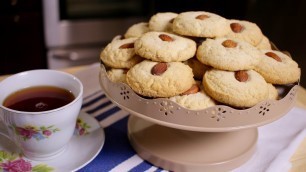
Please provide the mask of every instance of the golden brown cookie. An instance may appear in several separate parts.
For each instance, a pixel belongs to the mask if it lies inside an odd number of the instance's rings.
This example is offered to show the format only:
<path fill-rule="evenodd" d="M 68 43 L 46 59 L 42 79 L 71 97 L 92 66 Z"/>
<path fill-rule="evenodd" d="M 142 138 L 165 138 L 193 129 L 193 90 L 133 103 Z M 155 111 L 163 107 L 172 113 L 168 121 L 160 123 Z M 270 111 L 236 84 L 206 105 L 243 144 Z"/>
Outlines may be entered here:
<path fill-rule="evenodd" d="M 100 59 L 108 66 L 114 68 L 130 68 L 136 64 L 143 60 L 144 59 L 140 57 L 135 54 L 134 45 L 134 43 L 137 38 L 129 38 L 125 39 L 115 39 L 104 48 L 100 55 Z"/>
<path fill-rule="evenodd" d="M 258 49 L 247 43 L 239 40 L 223 38 L 218 38 L 214 39 L 208 39 L 201 44 L 198 48 L 196 58 L 201 62 L 206 65 L 211 66 L 217 69 L 233 71 L 254 69 L 258 63 L 260 58 L 260 53 Z"/>
<path fill-rule="evenodd" d="M 170 99 L 170 100 L 175 102 L 180 105 L 188 109 L 195 110 L 199 110 L 203 109 L 216 105 L 215 101 L 207 95 L 203 89 L 203 88 L 200 83 L 197 82 L 196 84 L 192 85 L 192 87 L 184 93 L 183 93 L 180 95 L 168 98 Z"/>
<path fill-rule="evenodd" d="M 187 36 L 202 37 L 207 37 L 212 38 L 217 37 L 221 37 L 227 34 L 230 30 L 231 29 L 227 27 L 227 20 L 224 18 L 216 14 L 203 11 L 192 11 L 188 12 L 185 12 L 181 13 L 174 19 L 173 24 L 173 31 L 176 33 Z"/>
<path fill-rule="evenodd" d="M 213 69 L 206 72 L 203 79 L 203 85 L 206 92 L 209 95 L 214 99 L 222 103 L 236 107 L 251 107 L 264 100 L 268 98 L 268 85 L 262 76 L 256 72 L 252 70 L 240 71 L 233 72 L 229 71 L 225 71 Z"/>
<path fill-rule="evenodd" d="M 268 83 L 268 88 L 269 94 L 268 99 L 277 100 L 279 98 L 278 91 L 275 86 L 271 85 L 273 84 Z"/>
<path fill-rule="evenodd" d="M 287 55 L 279 51 L 269 50 L 261 50 L 262 54 L 261 58 L 260 59 L 260 63 L 256 66 L 255 70 L 263 76 L 268 83 L 277 84 L 288 84 L 296 82 L 299 80 L 301 73 L 301 69 L 299 68 L 297 63 L 291 58 Z"/>
<path fill-rule="evenodd" d="M 252 45 L 255 46 L 256 46 L 259 44 L 263 37 L 263 35 L 260 28 L 254 23 L 248 21 L 238 20 L 228 20 L 227 28 L 230 28 L 230 32 L 227 32 L 229 33 L 224 36 L 231 39 L 238 39 L 247 42 Z"/>
<path fill-rule="evenodd" d="M 169 32 L 173 32 L 172 28 L 172 24 L 175 17 L 177 17 L 178 14 L 177 13 L 169 12 L 160 12 L 162 13 L 158 13 L 152 16 L 149 21 L 149 29 L 152 31 Z"/>
<path fill-rule="evenodd" d="M 139 37 L 145 33 L 149 31 L 149 26 L 147 22 L 143 22 L 135 24 L 128 28 L 128 29 L 124 35 L 125 38 Z"/>
<path fill-rule="evenodd" d="M 126 69 L 117 69 L 113 68 L 109 70 L 108 69 L 107 74 L 108 78 L 113 82 L 119 82 L 126 83 L 126 74 L 128 70 Z"/>
<path fill-rule="evenodd" d="M 194 56 L 196 51 L 196 44 L 193 40 L 176 35 L 164 32 L 148 32 L 143 35 L 137 40 L 135 42 L 135 50 L 136 54 L 140 55 L 140 56 L 153 61 L 164 62 L 175 62 L 184 61 Z"/>
<path fill-rule="evenodd" d="M 265 36 L 264 35 L 262 39 L 256 47 L 257 48 L 263 50 L 271 50 L 272 49 L 269 39 Z"/>
<path fill-rule="evenodd" d="M 202 63 L 196 58 L 195 57 L 190 59 L 189 59 L 183 63 L 187 64 L 191 69 L 192 67 L 193 75 L 194 73 L 194 78 L 197 80 L 202 80 L 205 72 L 209 69 L 212 68 Z"/>
<path fill-rule="evenodd" d="M 189 66 L 184 64 L 180 62 L 175 62 L 163 63 L 146 60 L 131 68 L 128 72 L 126 77 L 128 85 L 137 93 L 144 96 L 153 97 L 169 97 L 173 96 L 178 95 L 188 90 L 192 85 L 195 82 L 193 78 L 192 70 Z"/>

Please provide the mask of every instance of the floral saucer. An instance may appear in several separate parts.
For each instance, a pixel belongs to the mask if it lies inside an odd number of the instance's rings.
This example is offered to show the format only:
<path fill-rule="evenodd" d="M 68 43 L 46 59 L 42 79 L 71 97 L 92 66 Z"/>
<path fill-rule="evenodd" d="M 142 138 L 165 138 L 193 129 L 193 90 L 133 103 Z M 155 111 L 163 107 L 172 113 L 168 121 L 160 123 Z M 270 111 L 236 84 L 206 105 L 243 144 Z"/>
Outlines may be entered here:
<path fill-rule="evenodd" d="M 34 161 L 24 157 L 20 151 L 17 146 L 4 136 L 0 135 L 0 171 L 9 172 L 25 171 L 40 172 L 50 172 L 75 171 L 83 167 L 93 160 L 98 154 L 102 148 L 104 144 L 105 139 L 104 130 L 100 126 L 98 122 L 92 117 L 87 114 L 88 113 L 81 112 L 78 118 L 76 126 L 74 135 L 71 140 L 68 144 L 66 150 L 62 153 L 56 157 L 50 160 L 44 161 Z"/>

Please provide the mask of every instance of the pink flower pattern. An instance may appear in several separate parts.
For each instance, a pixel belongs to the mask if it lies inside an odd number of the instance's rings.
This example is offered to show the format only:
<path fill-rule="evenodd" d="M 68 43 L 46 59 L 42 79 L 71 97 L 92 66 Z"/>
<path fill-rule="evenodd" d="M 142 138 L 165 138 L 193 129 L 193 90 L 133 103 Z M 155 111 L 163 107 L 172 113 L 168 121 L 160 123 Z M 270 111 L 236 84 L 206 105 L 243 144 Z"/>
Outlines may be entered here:
<path fill-rule="evenodd" d="M 16 134 L 22 137 L 24 141 L 28 140 L 32 138 L 34 138 L 39 141 L 40 140 L 45 139 L 49 137 L 54 133 L 60 131 L 58 128 L 54 128 L 54 126 L 52 125 L 47 127 L 43 126 L 39 127 L 31 126 L 20 127 L 16 126 L 12 126 Z"/>
<path fill-rule="evenodd" d="M 3 170 L 3 171 L 8 172 L 31 172 L 32 170 L 32 166 L 30 162 L 28 161 L 23 160 L 25 159 L 16 159 L 18 160 L 10 161 L 9 161 L 5 163 L 1 163 L 0 166 Z"/>
<path fill-rule="evenodd" d="M 75 130 L 74 133 L 75 135 L 79 135 L 80 136 L 89 134 L 88 128 L 89 130 L 90 126 L 82 120 L 83 119 L 78 118 L 76 124 Z"/>
<path fill-rule="evenodd" d="M 30 161 L 23 159 L 22 155 L 18 154 L 16 154 L 4 151 L 5 150 L 0 150 L 0 171 L 7 172 L 50 172 L 55 170 L 51 167 L 45 164 L 42 164 L 32 165 Z"/>

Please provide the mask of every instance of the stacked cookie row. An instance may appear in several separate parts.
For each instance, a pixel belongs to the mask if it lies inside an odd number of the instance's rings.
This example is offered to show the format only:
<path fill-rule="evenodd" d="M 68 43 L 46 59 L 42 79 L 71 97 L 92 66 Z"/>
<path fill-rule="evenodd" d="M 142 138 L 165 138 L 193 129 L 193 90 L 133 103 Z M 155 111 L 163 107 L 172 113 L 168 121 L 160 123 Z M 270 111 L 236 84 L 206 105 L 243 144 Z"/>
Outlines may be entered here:
<path fill-rule="evenodd" d="M 126 31 L 123 38 L 117 36 L 105 48 L 101 53 L 100 57 L 104 64 L 109 67 L 107 76 L 114 82 L 125 82 L 137 93 L 142 96 L 155 98 L 165 97 L 189 109 L 202 109 L 219 104 L 224 104 L 236 107 L 250 107 L 266 99 L 277 99 L 278 94 L 274 84 L 289 84 L 298 81 L 300 74 L 300 69 L 293 59 L 280 51 L 272 50 L 268 38 L 263 35 L 259 27 L 255 24 L 247 21 L 231 20 L 226 19 L 216 14 L 202 11 L 197 12 L 171 13 L 158 13 L 150 18 L 149 23 L 139 23 L 132 26 Z"/>

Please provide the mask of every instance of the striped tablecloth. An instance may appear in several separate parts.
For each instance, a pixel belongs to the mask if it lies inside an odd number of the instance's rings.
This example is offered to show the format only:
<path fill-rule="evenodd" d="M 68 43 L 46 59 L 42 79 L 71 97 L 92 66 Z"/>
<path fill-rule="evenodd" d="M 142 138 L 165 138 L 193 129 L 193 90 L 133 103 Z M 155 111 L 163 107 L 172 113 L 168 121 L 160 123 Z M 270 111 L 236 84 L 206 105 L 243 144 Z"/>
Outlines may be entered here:
<path fill-rule="evenodd" d="M 94 64 L 88 68 L 75 74 L 82 82 L 84 86 L 84 94 L 83 105 L 81 110 L 96 118 L 104 129 L 105 135 L 105 143 L 101 151 L 95 159 L 83 168 L 78 171 L 83 172 L 93 172 L 116 171 L 121 172 L 130 171 L 134 172 L 147 171 L 166 171 L 164 170 L 153 166 L 149 163 L 140 158 L 133 149 L 130 144 L 127 135 L 127 122 L 129 114 L 113 104 L 105 95 L 101 89 L 98 80 L 99 64 Z"/>
<path fill-rule="evenodd" d="M 99 64 L 95 64 L 75 75 L 83 82 L 84 88 L 84 100 L 82 110 L 83 111 L 96 118 L 104 129 L 105 133 L 105 143 L 101 151 L 95 159 L 83 168 L 79 170 L 80 172 L 113 171 L 123 172 L 128 171 L 134 172 L 149 171 L 167 171 L 153 166 L 139 157 L 130 145 L 127 135 L 127 122 L 129 114 L 113 104 L 104 94 L 100 87 L 98 79 L 99 70 L 100 70 Z M 259 128 L 259 137 L 257 145 L 257 149 L 253 157 L 246 163 L 233 171 L 236 172 L 262 172 L 266 171 L 277 157 L 283 149 L 286 149 L 298 134 L 306 128 L 306 114 L 305 110 L 294 108 L 282 118 L 268 125 Z"/>
<path fill-rule="evenodd" d="M 105 144 L 102 150 L 96 158 L 89 164 L 80 170 L 84 172 L 86 171 L 90 172 L 99 171 L 133 171 L 137 172 L 142 171 L 163 171 L 161 169 L 154 167 L 150 164 L 139 157 L 135 152 L 129 143 L 127 136 L 127 122 L 129 114 L 125 111 L 122 110 L 113 104 L 109 100 L 102 91 L 98 91 L 84 99 L 84 103 L 82 107 L 82 111 L 84 111 L 96 118 L 104 129 L 106 138 L 105 139 Z"/>

